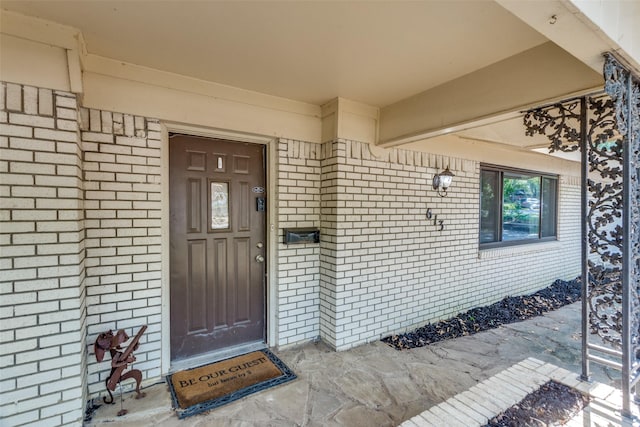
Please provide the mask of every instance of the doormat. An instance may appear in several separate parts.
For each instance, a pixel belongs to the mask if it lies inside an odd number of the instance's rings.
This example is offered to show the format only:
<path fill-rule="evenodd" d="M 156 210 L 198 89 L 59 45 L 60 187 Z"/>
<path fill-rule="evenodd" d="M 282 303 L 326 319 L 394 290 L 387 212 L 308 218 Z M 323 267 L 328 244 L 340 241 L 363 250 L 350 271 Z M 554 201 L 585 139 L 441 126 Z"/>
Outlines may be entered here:
<path fill-rule="evenodd" d="M 281 360 L 268 350 L 264 349 L 196 368 L 177 372 L 166 377 L 172 395 L 173 405 L 180 419 L 214 409 L 256 392 L 293 380 L 296 376 Z"/>

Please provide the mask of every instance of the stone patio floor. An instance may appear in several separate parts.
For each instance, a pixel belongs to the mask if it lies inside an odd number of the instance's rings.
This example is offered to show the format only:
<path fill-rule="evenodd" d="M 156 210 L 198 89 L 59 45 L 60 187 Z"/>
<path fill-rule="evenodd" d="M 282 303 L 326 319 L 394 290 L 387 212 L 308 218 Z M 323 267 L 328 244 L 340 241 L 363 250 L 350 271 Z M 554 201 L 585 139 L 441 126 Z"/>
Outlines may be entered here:
<path fill-rule="evenodd" d="M 119 400 L 113 405 L 103 405 L 96 410 L 87 426 L 275 426 L 363 426 L 432 425 L 428 420 L 418 425 L 420 414 L 470 389 L 484 381 L 493 381 L 493 377 L 531 357 L 537 363 L 579 373 L 581 360 L 580 321 L 580 303 L 576 303 L 539 317 L 465 337 L 445 341 L 421 348 L 398 351 L 379 341 L 342 352 L 335 352 L 322 343 L 310 343 L 297 347 L 274 351 L 298 376 L 298 380 L 252 395 L 207 413 L 179 420 L 172 410 L 168 386 L 163 383 L 146 388 L 147 397 L 135 401 L 133 393 L 124 394 L 124 406 L 130 412 L 121 418 L 116 415 L 121 406 Z M 619 372 L 592 363 L 592 376 L 595 382 L 619 389 Z M 571 425 L 590 426 L 602 425 L 586 412 Z M 566 377 L 570 381 L 571 374 L 559 370 Z M 462 425 L 449 419 L 450 425 Z M 612 409 L 610 415 L 616 417 Z"/>
<path fill-rule="evenodd" d="M 638 418 L 638 407 L 634 408 L 634 419 L 621 417 L 619 409 L 622 405 L 622 393 L 616 388 L 597 382 L 581 382 L 575 373 L 531 357 L 475 385 L 463 393 L 458 394 L 402 423 L 400 427 L 437 427 L 441 426 L 456 427 L 484 426 L 496 415 L 519 402 L 542 385 L 552 380 L 578 390 L 589 397 L 590 401 L 586 408 L 568 420 L 562 420 L 567 427 L 603 426 L 612 427 L 639 427 Z"/>

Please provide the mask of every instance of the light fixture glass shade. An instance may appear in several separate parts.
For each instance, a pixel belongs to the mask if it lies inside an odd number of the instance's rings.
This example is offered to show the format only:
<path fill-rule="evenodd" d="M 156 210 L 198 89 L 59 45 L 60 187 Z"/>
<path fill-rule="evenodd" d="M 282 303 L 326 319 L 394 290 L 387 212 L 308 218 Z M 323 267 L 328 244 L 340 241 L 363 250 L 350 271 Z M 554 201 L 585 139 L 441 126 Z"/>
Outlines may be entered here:
<path fill-rule="evenodd" d="M 454 176 L 454 174 L 450 172 L 449 168 L 448 167 L 441 173 L 440 174 L 440 184 L 442 188 L 442 189 L 447 190 L 451 184 Z"/>
<path fill-rule="evenodd" d="M 445 197 L 447 194 L 447 190 L 450 186 L 452 182 L 454 175 L 449 169 L 448 165 L 445 170 L 439 174 L 434 175 L 433 182 L 433 187 L 437 192 L 440 197 Z"/>

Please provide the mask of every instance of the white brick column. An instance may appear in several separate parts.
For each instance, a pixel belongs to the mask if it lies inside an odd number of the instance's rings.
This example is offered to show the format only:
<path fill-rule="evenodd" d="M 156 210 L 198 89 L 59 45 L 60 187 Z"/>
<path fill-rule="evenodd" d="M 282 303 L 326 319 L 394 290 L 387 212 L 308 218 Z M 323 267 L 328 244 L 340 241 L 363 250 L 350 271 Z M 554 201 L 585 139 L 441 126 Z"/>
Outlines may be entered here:
<path fill-rule="evenodd" d="M 76 98 L 74 94 L 2 82 L 0 86 L 0 194 L 2 198 L 0 218 L 0 424 L 16 426 L 38 421 L 49 426 L 82 424 L 86 398 L 85 304 L 82 157 L 78 134 Z"/>
<path fill-rule="evenodd" d="M 337 348 L 338 321 L 340 276 L 338 271 L 341 261 L 343 245 L 339 244 L 340 237 L 344 235 L 343 222 L 340 211 L 345 204 L 344 200 L 345 194 L 340 194 L 341 188 L 340 180 L 344 177 L 344 173 L 341 169 L 345 161 L 345 145 L 337 141 L 324 143 L 322 147 L 323 155 L 321 165 L 321 239 L 320 262 L 320 337 L 333 348 Z"/>
<path fill-rule="evenodd" d="M 104 383 L 110 372 L 110 361 L 108 357 L 100 364 L 96 360 L 91 346 L 98 334 L 107 330 L 123 329 L 132 337 L 142 325 L 148 325 L 136 355 L 137 360 L 133 367 L 143 372 L 143 381 L 157 381 L 161 374 L 161 209 L 160 125 L 157 120 L 136 116 L 82 108 L 80 112 L 82 142 L 85 158 L 84 166 L 86 222 L 87 312 L 88 337 L 86 343 L 89 348 L 89 392 L 92 397 L 105 391 Z M 125 385 L 130 387 L 136 383 L 130 381 Z"/>
<path fill-rule="evenodd" d="M 278 219 L 280 230 L 278 234 L 278 302 L 277 317 L 278 345 L 285 345 L 314 339 L 319 336 L 319 262 L 320 244 L 307 244 L 285 245 L 283 241 L 283 228 L 297 228 L 320 227 L 320 169 L 321 145 L 291 140 L 280 140 L 278 148 Z"/>

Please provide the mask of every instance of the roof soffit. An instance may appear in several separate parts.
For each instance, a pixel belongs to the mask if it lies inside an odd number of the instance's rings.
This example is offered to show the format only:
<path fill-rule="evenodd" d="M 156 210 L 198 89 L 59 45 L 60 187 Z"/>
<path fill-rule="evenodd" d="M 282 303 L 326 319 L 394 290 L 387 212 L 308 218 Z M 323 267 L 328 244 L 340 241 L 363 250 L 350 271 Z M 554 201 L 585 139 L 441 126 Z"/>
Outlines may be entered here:
<path fill-rule="evenodd" d="M 380 108 L 544 43 L 546 39 L 493 1 L 417 2 L 187 2 L 173 1 L 155 2 L 107 1 L 102 2 L 3 0 L 1 7 L 78 28 L 83 34 L 88 53 L 186 76 L 318 105 L 340 96 Z"/>

